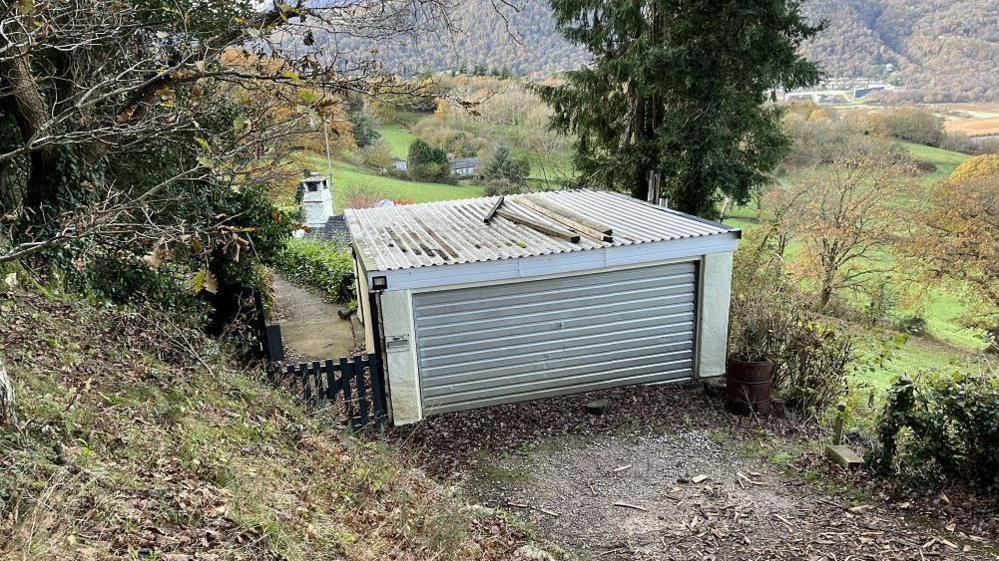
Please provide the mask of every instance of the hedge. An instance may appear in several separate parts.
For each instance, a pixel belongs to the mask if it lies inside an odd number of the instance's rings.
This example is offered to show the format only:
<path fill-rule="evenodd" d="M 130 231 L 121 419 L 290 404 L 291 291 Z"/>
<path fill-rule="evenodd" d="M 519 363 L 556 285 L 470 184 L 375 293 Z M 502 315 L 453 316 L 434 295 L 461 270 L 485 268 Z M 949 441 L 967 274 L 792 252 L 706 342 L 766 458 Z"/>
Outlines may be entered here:
<path fill-rule="evenodd" d="M 353 260 L 347 248 L 334 243 L 294 238 L 289 240 L 285 249 L 277 255 L 276 264 L 279 269 L 289 276 L 290 280 L 319 289 L 335 302 L 346 303 L 355 299 Z"/>
<path fill-rule="evenodd" d="M 998 372 L 988 373 L 922 376 L 916 383 L 904 377 L 897 382 L 890 393 L 879 431 L 877 448 L 870 453 L 873 467 L 883 474 L 912 486 L 928 485 L 937 486 L 947 481 L 960 481 L 999 496 L 999 381 Z"/>

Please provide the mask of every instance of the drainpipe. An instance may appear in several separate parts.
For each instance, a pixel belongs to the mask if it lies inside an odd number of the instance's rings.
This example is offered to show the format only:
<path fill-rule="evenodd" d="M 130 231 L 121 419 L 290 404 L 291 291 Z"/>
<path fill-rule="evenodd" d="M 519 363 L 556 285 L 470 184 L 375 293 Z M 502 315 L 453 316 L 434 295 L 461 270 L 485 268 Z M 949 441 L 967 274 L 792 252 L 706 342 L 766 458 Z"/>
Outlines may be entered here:
<path fill-rule="evenodd" d="M 382 327 L 383 322 L 381 310 L 381 293 L 388 288 L 385 277 L 376 277 L 372 280 L 368 295 L 370 316 L 366 318 L 370 323 L 374 348 L 372 353 L 379 363 L 379 369 L 380 383 L 383 389 L 380 396 L 376 396 L 379 401 L 375 406 L 385 412 L 391 421 L 391 414 L 388 397 L 391 391 L 386 370 L 387 360 L 385 353 L 384 335 Z"/>

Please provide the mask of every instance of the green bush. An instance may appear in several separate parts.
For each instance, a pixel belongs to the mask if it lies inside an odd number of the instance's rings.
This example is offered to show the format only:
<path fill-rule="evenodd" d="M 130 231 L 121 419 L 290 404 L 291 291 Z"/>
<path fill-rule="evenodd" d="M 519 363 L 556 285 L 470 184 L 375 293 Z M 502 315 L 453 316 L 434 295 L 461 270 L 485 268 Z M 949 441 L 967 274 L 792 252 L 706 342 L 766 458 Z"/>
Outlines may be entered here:
<path fill-rule="evenodd" d="M 922 316 L 915 314 L 909 314 L 900 318 L 895 324 L 895 328 L 900 331 L 911 335 L 922 336 L 926 334 L 927 328 L 927 321 Z"/>
<path fill-rule="evenodd" d="M 322 291 L 335 302 L 345 303 L 355 300 L 354 283 L 353 258 L 344 246 L 326 242 L 304 239 L 291 239 L 284 250 L 277 256 L 276 265 L 294 281 L 306 284 Z"/>
<path fill-rule="evenodd" d="M 517 184 L 506 180 L 501 179 L 488 181 L 484 186 L 483 192 L 485 196 L 489 197 L 493 196 L 522 194 L 528 192 L 525 186 L 521 184 Z"/>
<path fill-rule="evenodd" d="M 417 139 L 410 145 L 408 155 L 408 172 L 411 177 L 419 181 L 431 181 L 444 182 L 450 180 L 451 169 L 447 154 L 443 149 L 432 147 L 421 139 Z"/>
<path fill-rule="evenodd" d="M 999 494 L 999 380 L 994 372 L 991 376 L 986 373 L 925 377 L 917 383 L 905 378 L 900 379 L 890 392 L 878 432 L 878 445 L 871 453 L 871 462 L 875 469 L 885 476 L 894 477 L 913 487 L 937 484 L 948 480 L 963 482 L 983 490 Z"/>

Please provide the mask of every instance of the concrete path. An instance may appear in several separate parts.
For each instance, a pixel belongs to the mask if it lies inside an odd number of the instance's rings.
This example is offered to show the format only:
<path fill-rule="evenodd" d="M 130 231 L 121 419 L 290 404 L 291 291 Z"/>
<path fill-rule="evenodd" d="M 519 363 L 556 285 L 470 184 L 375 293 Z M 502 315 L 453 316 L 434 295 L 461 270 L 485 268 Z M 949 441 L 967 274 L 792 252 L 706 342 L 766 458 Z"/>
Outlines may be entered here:
<path fill-rule="evenodd" d="M 275 272 L 274 277 L 274 288 L 276 297 L 278 322 L 281 326 L 282 336 L 288 362 L 305 362 L 349 357 L 356 346 L 355 341 L 355 330 L 351 320 L 342 320 L 337 314 L 338 306 L 324 300 L 318 293 L 290 282 Z M 362 335 L 358 329 L 358 338 Z"/>

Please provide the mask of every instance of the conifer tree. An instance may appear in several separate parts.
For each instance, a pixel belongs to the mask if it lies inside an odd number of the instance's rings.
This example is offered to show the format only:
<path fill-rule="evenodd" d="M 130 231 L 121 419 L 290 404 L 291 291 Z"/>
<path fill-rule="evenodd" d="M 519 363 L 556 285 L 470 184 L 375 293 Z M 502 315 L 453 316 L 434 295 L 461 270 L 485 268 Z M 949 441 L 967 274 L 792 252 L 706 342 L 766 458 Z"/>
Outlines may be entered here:
<path fill-rule="evenodd" d="M 589 66 L 567 73 L 565 84 L 538 87 L 539 94 L 554 108 L 552 127 L 577 137 L 575 161 L 581 185 L 615 188 L 642 199 L 647 198 L 651 172 L 658 174 L 663 195 L 675 209 L 702 216 L 717 216 L 716 204 L 724 194 L 744 203 L 755 186 L 767 180 L 790 144 L 779 128 L 779 108 L 773 104 L 774 91 L 812 85 L 820 78 L 816 66 L 798 55 L 799 46 L 822 29 L 803 20 L 798 0 L 551 0 L 558 28 L 570 41 L 586 47 L 595 59 Z"/>

